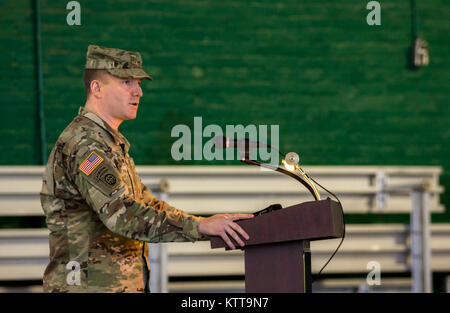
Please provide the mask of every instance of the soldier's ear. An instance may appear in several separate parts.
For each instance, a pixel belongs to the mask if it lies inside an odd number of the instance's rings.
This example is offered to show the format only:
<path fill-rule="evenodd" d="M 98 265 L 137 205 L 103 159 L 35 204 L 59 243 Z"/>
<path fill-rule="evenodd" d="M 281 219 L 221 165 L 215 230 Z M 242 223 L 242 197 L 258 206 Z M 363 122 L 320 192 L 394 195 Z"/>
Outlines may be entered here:
<path fill-rule="evenodd" d="M 102 89 L 101 82 L 100 80 L 92 80 L 90 84 L 90 86 L 91 94 L 95 96 L 93 97 L 100 98 L 101 98 L 101 93 Z"/>

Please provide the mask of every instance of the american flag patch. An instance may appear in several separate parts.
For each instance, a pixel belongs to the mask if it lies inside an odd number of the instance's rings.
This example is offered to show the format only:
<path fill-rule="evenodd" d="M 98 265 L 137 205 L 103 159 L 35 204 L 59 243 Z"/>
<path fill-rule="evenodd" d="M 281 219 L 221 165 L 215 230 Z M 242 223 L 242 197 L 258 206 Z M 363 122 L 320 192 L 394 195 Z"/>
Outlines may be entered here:
<path fill-rule="evenodd" d="M 99 155 L 94 152 L 92 152 L 82 163 L 79 167 L 80 170 L 87 175 L 88 175 L 104 160 Z"/>

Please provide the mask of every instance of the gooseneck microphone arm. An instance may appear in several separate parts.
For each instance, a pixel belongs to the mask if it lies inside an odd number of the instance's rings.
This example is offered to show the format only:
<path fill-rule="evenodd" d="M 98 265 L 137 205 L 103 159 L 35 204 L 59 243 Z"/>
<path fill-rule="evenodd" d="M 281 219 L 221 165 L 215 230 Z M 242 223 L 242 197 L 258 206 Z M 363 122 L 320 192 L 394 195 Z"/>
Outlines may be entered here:
<path fill-rule="evenodd" d="M 304 185 L 310 192 L 313 196 L 315 200 L 320 200 L 320 199 L 316 194 L 311 186 L 299 176 L 295 174 L 294 173 L 279 167 L 280 166 L 274 166 L 267 164 L 265 164 L 255 160 L 245 159 L 245 158 L 241 160 L 241 162 L 252 165 L 256 165 L 260 167 L 266 168 L 274 171 L 282 173 L 294 179 Z"/>
<path fill-rule="evenodd" d="M 305 186 L 311 193 L 316 201 L 321 200 L 320 196 L 315 185 L 306 173 L 301 168 L 297 166 L 298 160 L 298 154 L 290 152 L 286 155 L 277 149 L 267 144 L 256 141 L 252 141 L 247 139 L 243 139 L 237 140 L 228 138 L 224 136 L 216 136 L 214 139 L 214 146 L 219 149 L 225 149 L 231 147 L 236 147 L 240 150 L 245 152 L 245 157 L 240 161 L 247 164 L 256 165 L 260 167 L 268 168 L 268 169 L 282 173 L 296 180 Z M 259 162 L 255 160 L 250 160 L 248 157 L 248 151 L 255 148 L 259 148 L 260 147 L 265 147 L 274 150 L 285 159 L 287 159 L 282 162 L 291 166 L 293 170 L 286 170 L 276 165 L 276 166 Z"/>

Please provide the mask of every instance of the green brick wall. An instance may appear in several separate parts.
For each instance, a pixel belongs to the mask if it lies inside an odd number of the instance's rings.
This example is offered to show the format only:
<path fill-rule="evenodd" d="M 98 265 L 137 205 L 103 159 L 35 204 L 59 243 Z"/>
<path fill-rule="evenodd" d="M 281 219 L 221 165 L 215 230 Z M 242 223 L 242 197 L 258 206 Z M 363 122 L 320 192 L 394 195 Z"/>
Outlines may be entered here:
<path fill-rule="evenodd" d="M 171 158 L 170 149 L 175 139 L 170 136 L 172 127 L 178 124 L 193 125 L 193 116 L 203 116 L 203 125 L 252 124 L 280 125 L 281 151 L 297 151 L 305 165 L 440 165 L 445 169 L 440 183 L 450 191 L 450 171 L 449 40 L 449 2 L 442 0 L 417 1 L 419 34 L 430 43 L 430 66 L 419 70 L 410 69 L 408 58 L 411 36 L 411 1 L 381 0 L 381 26 L 368 26 L 366 22 L 366 1 L 357 0 L 285 1 L 145 1 L 131 0 L 109 1 L 81 1 L 81 26 L 67 26 L 67 1 L 41 0 L 42 54 L 47 153 L 51 149 L 59 134 L 76 114 L 79 106 L 84 104 L 82 73 L 87 45 L 92 44 L 138 50 L 143 56 L 145 69 L 152 74 L 154 81 L 142 83 L 144 93 L 137 120 L 123 123 L 121 130 L 133 145 L 131 152 L 137 164 L 239 164 L 231 161 L 212 162 L 200 161 L 176 162 Z M 33 33 L 33 1 L 1 0 L 0 43 L 2 50 L 1 83 L 0 90 L 3 112 L 1 116 L 0 137 L 2 144 L 0 165 L 39 165 Z M 442 200 L 449 208 L 450 194 L 447 190 Z"/>
<path fill-rule="evenodd" d="M 1 104 L 0 125 L 0 141 L 1 149 L 0 164 L 21 164 L 34 165 L 39 161 L 39 139 L 36 130 L 38 126 L 37 120 L 35 76 L 33 12 L 30 1 L 0 1 L 0 45 L 1 49 L 0 82 L 0 100 Z"/>

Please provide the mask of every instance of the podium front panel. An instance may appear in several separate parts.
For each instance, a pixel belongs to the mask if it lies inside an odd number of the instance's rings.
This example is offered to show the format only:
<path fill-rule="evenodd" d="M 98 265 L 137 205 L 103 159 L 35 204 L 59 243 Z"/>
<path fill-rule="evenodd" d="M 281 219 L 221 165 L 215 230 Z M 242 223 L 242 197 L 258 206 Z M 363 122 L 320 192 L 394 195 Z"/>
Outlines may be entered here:
<path fill-rule="evenodd" d="M 271 292 L 275 293 L 279 292 L 290 293 L 305 293 L 303 249 L 303 245 L 302 241 L 291 241 L 281 243 L 250 246 L 245 247 L 245 289 L 247 293 L 260 293 Z"/>

